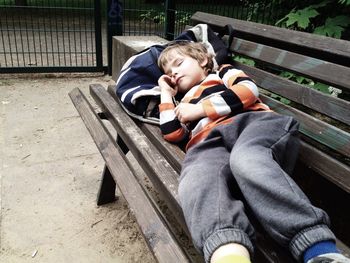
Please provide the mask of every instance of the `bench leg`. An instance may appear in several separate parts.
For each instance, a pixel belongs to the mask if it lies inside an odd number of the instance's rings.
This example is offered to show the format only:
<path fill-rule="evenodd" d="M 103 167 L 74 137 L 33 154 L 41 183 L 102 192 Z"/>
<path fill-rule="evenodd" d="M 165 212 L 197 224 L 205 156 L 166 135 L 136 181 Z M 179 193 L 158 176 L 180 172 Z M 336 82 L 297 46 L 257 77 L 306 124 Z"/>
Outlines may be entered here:
<path fill-rule="evenodd" d="M 97 205 L 101 205 L 109 203 L 115 201 L 117 198 L 115 194 L 116 187 L 116 183 L 109 170 L 107 166 L 105 166 L 104 169 L 102 176 L 102 179 L 97 197 Z M 119 135 L 117 135 L 117 143 L 120 148 L 124 154 L 127 154 L 129 150 L 127 146 L 124 141 L 123 141 Z"/>
<path fill-rule="evenodd" d="M 102 176 L 102 179 L 97 197 L 97 206 L 109 203 L 114 201 L 118 199 L 117 198 L 115 194 L 116 186 L 116 184 L 107 166 L 105 166 Z"/>

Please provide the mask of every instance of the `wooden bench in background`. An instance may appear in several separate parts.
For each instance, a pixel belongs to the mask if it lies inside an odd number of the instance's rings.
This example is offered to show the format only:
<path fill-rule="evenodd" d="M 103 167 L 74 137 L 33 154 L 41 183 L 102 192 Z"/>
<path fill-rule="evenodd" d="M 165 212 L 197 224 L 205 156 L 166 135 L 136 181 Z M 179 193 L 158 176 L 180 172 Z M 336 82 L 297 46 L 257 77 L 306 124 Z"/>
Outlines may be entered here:
<path fill-rule="evenodd" d="M 332 228 L 338 238 L 338 244 L 345 254 L 350 254 L 350 170 L 349 166 L 350 146 L 350 104 L 348 100 L 350 92 L 350 42 L 253 23 L 215 15 L 198 12 L 192 16 L 192 24 L 207 23 L 218 33 L 226 24 L 231 24 L 235 31 L 235 37 L 231 47 L 233 54 L 255 60 L 255 68 L 233 61 L 237 67 L 242 69 L 253 78 L 261 89 L 262 100 L 277 112 L 293 116 L 301 122 L 300 132 L 302 140 L 300 155 L 293 177 L 315 205 L 322 207 L 331 216 Z M 172 233 L 173 225 L 163 211 L 147 187 L 142 187 L 142 177 L 125 155 L 130 151 L 152 183 L 153 187 L 164 201 L 178 225 L 188 234 L 181 210 L 177 193 L 178 179 L 184 154 L 179 148 L 164 141 L 161 136 L 158 126 L 133 120 L 124 112 L 115 95 L 114 87 L 105 88 L 100 85 L 90 85 L 90 93 L 100 107 L 100 112 L 95 113 L 89 102 L 78 88 L 70 92 L 71 98 L 92 136 L 106 163 L 98 196 L 99 205 L 115 200 L 116 183 L 127 201 L 138 223 L 147 243 L 159 262 L 180 262 L 201 261 L 202 257 L 194 256 L 181 246 L 177 236 Z M 133 54 L 144 49 L 145 45 L 165 43 L 164 38 L 148 37 L 115 37 L 113 44 L 113 78 L 116 79 L 122 65 Z M 293 262 L 290 254 L 269 238 L 259 226 L 257 226 L 257 250 L 255 262 Z M 284 69 L 342 90 L 342 96 L 348 99 L 338 98 L 309 88 L 276 75 Z M 108 119 L 117 133 L 117 139 L 113 137 L 99 117 L 103 115 Z M 291 101 L 287 106 L 276 99 L 276 94 Z"/>

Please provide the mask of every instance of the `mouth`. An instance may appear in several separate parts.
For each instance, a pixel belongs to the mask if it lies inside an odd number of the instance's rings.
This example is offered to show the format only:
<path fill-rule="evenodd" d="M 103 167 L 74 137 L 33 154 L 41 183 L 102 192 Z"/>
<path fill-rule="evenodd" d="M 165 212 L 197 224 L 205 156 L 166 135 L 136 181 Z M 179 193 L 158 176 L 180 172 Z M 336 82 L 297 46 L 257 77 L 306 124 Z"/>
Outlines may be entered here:
<path fill-rule="evenodd" d="M 178 85 L 179 81 L 181 80 L 183 76 L 179 76 L 181 77 L 177 77 L 175 80 L 175 84 Z"/>

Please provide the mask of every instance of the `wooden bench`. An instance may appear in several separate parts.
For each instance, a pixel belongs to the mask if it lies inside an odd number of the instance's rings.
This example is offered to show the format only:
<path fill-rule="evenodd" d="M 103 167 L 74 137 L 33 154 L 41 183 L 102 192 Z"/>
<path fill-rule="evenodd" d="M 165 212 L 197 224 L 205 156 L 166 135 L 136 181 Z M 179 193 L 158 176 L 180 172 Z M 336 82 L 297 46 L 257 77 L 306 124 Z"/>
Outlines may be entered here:
<path fill-rule="evenodd" d="M 345 254 L 350 254 L 350 170 L 349 166 L 350 140 L 349 128 L 350 118 L 350 102 L 315 90 L 275 75 L 282 70 L 287 70 L 343 90 L 341 96 L 349 98 L 350 90 L 350 42 L 253 23 L 220 16 L 197 12 L 192 17 L 192 24 L 207 23 L 218 33 L 226 24 L 231 24 L 235 30 L 235 37 L 231 49 L 234 54 L 252 59 L 256 62 L 255 67 L 233 62 L 237 67 L 242 69 L 253 78 L 261 89 L 262 100 L 273 108 L 276 112 L 292 115 L 301 122 L 300 132 L 302 140 L 300 155 L 293 177 L 309 197 L 313 203 L 327 211 L 331 218 L 332 228 L 338 238 L 338 245 Z M 70 96 L 106 162 L 97 202 L 101 205 L 115 200 L 116 183 L 127 201 L 150 248 L 159 262 L 174 262 L 201 261 L 202 257 L 194 256 L 181 246 L 177 236 L 172 233 L 173 224 L 169 223 L 169 219 L 154 198 L 154 194 L 146 187 L 141 187 L 143 178 L 125 155 L 129 150 L 140 165 L 171 212 L 170 221 L 173 217 L 178 224 L 187 233 L 177 194 L 178 178 L 184 154 L 179 148 L 164 141 L 157 126 L 133 120 L 124 112 L 115 94 L 114 87 L 105 88 L 100 85 L 90 85 L 90 93 L 100 107 L 100 111 L 96 114 L 85 95 L 78 89 L 71 90 Z M 123 63 L 133 54 L 144 49 L 145 44 L 165 43 L 164 38 L 148 37 L 115 37 L 113 41 L 113 76 L 115 80 Z M 289 253 L 273 241 L 257 226 L 257 250 L 255 262 L 294 262 Z M 117 139 L 112 136 L 100 118 L 102 116 L 110 121 L 117 134 Z M 276 99 L 276 94 L 291 101 L 287 106 Z"/>

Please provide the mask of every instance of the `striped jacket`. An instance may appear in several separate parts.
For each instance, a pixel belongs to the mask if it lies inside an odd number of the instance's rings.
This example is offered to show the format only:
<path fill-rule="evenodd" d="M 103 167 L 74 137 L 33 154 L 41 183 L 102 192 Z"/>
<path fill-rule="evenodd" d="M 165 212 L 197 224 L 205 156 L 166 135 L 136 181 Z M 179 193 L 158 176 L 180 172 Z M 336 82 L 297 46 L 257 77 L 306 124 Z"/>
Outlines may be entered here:
<path fill-rule="evenodd" d="M 165 49 L 168 44 L 154 45 L 129 58 L 127 62 L 123 66 L 117 78 L 115 90 L 118 97 L 124 109 L 129 115 L 142 121 L 158 124 L 159 122 L 158 109 L 160 90 L 158 86 L 158 80 L 162 73 L 157 64 L 157 60 L 161 52 Z M 206 24 L 199 24 L 181 33 L 174 41 L 189 41 L 200 42 L 207 48 L 208 52 L 214 56 L 213 62 L 216 67 L 220 64 L 226 63 L 229 51 L 222 39 Z M 146 47 L 150 43 L 146 41 L 143 43 Z M 232 34 L 232 31 L 228 30 L 225 34 Z M 154 109 L 153 105 L 156 105 Z"/>
<path fill-rule="evenodd" d="M 243 112 L 260 110 L 269 111 L 268 106 L 262 103 L 258 98 L 259 94 L 258 89 L 254 82 L 243 71 L 236 69 L 230 65 L 223 65 L 220 70 L 207 76 L 201 83 L 195 86 L 186 93 L 181 101 L 182 102 L 197 104 L 198 102 L 202 105 L 207 116 L 199 120 L 185 124 L 180 123 L 177 119 L 174 112 L 175 106 L 173 103 L 162 103 L 159 105 L 160 117 L 160 126 L 162 134 L 166 140 L 174 143 L 187 142 L 186 149 L 204 140 L 212 129 L 217 126 L 231 122 L 233 117 L 238 114 Z"/>

